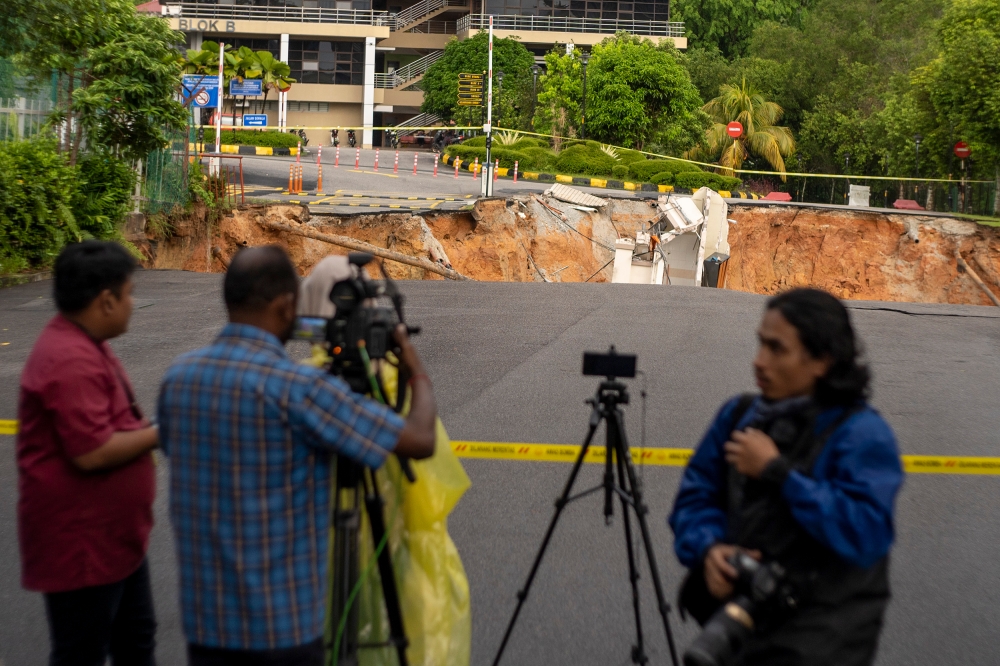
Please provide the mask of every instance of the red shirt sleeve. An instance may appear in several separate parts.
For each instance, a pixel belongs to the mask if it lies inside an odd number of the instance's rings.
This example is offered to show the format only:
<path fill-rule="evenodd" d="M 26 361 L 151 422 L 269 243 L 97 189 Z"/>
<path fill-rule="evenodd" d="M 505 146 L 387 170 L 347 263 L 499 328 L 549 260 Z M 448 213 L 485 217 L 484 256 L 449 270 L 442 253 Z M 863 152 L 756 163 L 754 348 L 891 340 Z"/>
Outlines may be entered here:
<path fill-rule="evenodd" d="M 110 372 L 107 366 L 100 362 L 100 358 L 88 355 L 76 357 L 50 372 L 41 395 L 45 409 L 54 416 L 54 426 L 65 454 L 70 458 L 76 458 L 95 450 L 108 441 L 115 432 L 113 407 L 115 387 L 108 379 Z"/>

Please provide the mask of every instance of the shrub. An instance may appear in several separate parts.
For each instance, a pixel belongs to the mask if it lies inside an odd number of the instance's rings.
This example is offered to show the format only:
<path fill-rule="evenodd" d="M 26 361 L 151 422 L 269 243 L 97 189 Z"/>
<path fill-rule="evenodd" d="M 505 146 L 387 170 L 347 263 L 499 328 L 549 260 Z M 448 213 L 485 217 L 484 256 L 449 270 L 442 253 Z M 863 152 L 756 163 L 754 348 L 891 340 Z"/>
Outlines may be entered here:
<path fill-rule="evenodd" d="M 0 260 L 6 270 L 48 265 L 52 262 L 65 242 L 80 239 L 81 235 L 70 208 L 77 189 L 77 170 L 68 165 L 63 155 L 57 153 L 55 142 L 50 139 L 34 139 L 26 141 L 0 142 Z"/>
<path fill-rule="evenodd" d="M 596 148 L 590 146 L 588 141 L 587 145 L 578 144 L 561 151 L 557 157 L 555 165 L 559 172 L 569 174 L 579 174 L 597 176 L 610 175 L 617 161 L 599 149 L 601 145 L 594 141 Z"/>
<path fill-rule="evenodd" d="M 661 160 L 654 160 L 636 161 L 629 164 L 629 175 L 638 181 L 643 182 L 649 182 L 652 177 L 657 174 L 667 172 L 676 174 L 685 171 L 700 171 L 699 166 L 675 160 Z"/>
<path fill-rule="evenodd" d="M 228 145 L 248 145 L 266 147 L 297 147 L 299 139 L 297 135 L 273 130 L 261 131 L 249 129 L 231 130 L 223 129 L 220 143 Z M 204 134 L 204 143 L 214 144 L 215 138 L 215 128 L 206 128 Z"/>
<path fill-rule="evenodd" d="M 485 147 L 486 143 L 486 139 L 485 135 L 468 138 L 464 140 L 460 145 L 474 147 Z"/>
<path fill-rule="evenodd" d="M 615 178 L 624 180 L 628 174 L 628 166 L 624 164 L 616 164 L 612 169 L 612 174 Z"/>
<path fill-rule="evenodd" d="M 499 160 L 501 168 L 513 168 L 515 160 L 519 162 L 519 171 L 530 170 L 538 168 L 530 155 L 504 147 L 494 147 L 491 152 L 492 159 Z M 485 147 L 461 145 L 454 145 L 446 148 L 445 155 L 460 157 L 466 165 L 472 162 L 478 157 L 480 164 L 484 163 L 486 156 L 486 151 Z"/>
<path fill-rule="evenodd" d="M 707 186 L 714 190 L 731 190 L 739 186 L 741 182 L 739 179 L 735 178 L 707 172 L 700 171 L 698 172 L 683 172 L 676 174 L 674 181 L 675 186 L 695 190 Z"/>
<path fill-rule="evenodd" d="M 525 137 L 520 139 L 514 144 L 508 147 L 523 151 L 535 148 L 542 148 L 548 150 L 550 149 L 550 145 L 548 141 L 542 139 L 530 138 Z"/>
<path fill-rule="evenodd" d="M 646 155 L 639 151 L 623 148 L 617 148 L 619 164 L 628 165 L 637 161 L 646 160 Z"/>
<path fill-rule="evenodd" d="M 132 195 L 136 177 L 135 171 L 121 160 L 109 154 L 95 154 L 87 157 L 78 163 L 78 177 L 79 185 L 72 201 L 72 209 L 78 228 L 83 232 L 98 238 L 106 238 L 116 235 L 117 224 L 122 221 L 132 205 Z"/>
<path fill-rule="evenodd" d="M 657 185 L 670 185 L 674 184 L 675 174 L 668 171 L 655 174 L 648 181 Z"/>

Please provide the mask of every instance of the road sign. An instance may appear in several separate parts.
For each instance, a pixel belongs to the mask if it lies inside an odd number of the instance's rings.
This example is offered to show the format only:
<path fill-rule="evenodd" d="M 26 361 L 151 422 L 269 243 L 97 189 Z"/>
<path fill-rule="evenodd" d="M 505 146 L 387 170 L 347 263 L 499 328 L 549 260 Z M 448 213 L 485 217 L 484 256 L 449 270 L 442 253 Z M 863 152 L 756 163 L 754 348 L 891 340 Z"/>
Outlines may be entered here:
<path fill-rule="evenodd" d="M 242 118 L 244 128 L 245 127 L 267 127 L 267 114 L 244 114 Z"/>
<path fill-rule="evenodd" d="M 458 73 L 458 106 L 483 106 L 483 74 L 471 73 Z"/>
<path fill-rule="evenodd" d="M 218 108 L 218 75 L 184 75 L 182 81 L 183 97 L 187 100 L 192 100 L 190 105 L 200 108 Z"/>
<path fill-rule="evenodd" d="M 971 154 L 971 150 L 968 144 L 963 141 L 958 141 L 954 146 L 954 153 L 956 157 L 963 160 L 968 158 Z"/>
<path fill-rule="evenodd" d="M 234 78 L 230 82 L 230 95 L 235 96 L 260 96 L 263 94 L 262 79 L 246 79 L 239 81 Z"/>
<path fill-rule="evenodd" d="M 732 121 L 727 126 L 727 131 L 728 135 L 735 139 L 740 137 L 743 132 L 743 128 L 742 124 L 736 121 Z"/>

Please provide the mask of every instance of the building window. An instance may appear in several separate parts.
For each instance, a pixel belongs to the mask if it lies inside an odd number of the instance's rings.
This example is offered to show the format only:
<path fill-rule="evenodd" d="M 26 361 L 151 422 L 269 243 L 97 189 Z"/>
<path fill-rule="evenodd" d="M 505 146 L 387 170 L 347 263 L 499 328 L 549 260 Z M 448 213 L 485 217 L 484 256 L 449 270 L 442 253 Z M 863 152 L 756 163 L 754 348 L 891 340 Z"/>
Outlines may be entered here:
<path fill-rule="evenodd" d="M 360 42 L 344 42 L 301 40 L 290 40 L 289 45 L 289 63 L 291 70 L 291 76 L 299 82 L 310 83 L 351 85 L 362 85 L 364 69 L 364 44 Z"/>

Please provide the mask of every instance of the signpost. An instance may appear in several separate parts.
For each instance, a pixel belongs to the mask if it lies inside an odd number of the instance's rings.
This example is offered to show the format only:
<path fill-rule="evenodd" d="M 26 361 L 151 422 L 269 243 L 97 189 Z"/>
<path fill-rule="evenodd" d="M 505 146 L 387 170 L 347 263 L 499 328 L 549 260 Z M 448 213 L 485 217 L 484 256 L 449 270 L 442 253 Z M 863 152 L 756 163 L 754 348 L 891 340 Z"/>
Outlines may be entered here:
<path fill-rule="evenodd" d="M 263 94 L 262 79 L 244 79 L 241 82 L 234 78 L 230 80 L 230 89 L 229 94 L 232 96 L 246 96 L 257 97 Z"/>
<path fill-rule="evenodd" d="M 735 139 L 741 137 L 743 132 L 743 128 L 742 124 L 737 121 L 732 121 L 727 126 L 727 132 L 729 136 Z"/>
<path fill-rule="evenodd" d="M 963 141 L 958 141 L 954 146 L 954 153 L 956 157 L 963 160 L 968 158 L 971 154 L 971 150 L 968 144 Z"/>
<path fill-rule="evenodd" d="M 268 119 L 266 114 L 244 114 L 242 118 L 243 126 L 246 127 L 266 127 L 268 123 Z"/>
<path fill-rule="evenodd" d="M 218 108 L 218 78 L 213 75 L 184 75 L 182 81 L 183 96 L 186 100 L 191 99 L 191 105 L 198 108 Z"/>
<path fill-rule="evenodd" d="M 458 73 L 458 106 L 482 107 L 483 103 L 483 74 L 463 73 Z"/>

